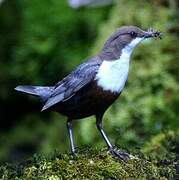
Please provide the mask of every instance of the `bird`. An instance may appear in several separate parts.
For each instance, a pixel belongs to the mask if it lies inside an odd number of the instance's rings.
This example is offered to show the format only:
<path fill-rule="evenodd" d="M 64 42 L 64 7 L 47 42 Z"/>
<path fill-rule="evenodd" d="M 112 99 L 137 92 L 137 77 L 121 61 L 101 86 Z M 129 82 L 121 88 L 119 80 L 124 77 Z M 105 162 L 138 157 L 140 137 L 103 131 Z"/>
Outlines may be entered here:
<path fill-rule="evenodd" d="M 120 26 L 107 40 L 102 48 L 98 53 L 81 64 L 68 75 L 58 82 L 53 86 L 37 86 L 21 85 L 16 87 L 15 90 L 39 97 L 43 103 L 42 111 L 55 111 L 67 117 L 67 127 L 70 143 L 70 148 L 73 155 L 77 153 L 74 139 L 73 126 L 73 120 L 85 118 L 91 116 L 96 116 L 96 126 L 105 142 L 110 153 L 114 156 L 123 160 L 130 159 L 130 154 L 115 148 L 107 136 L 104 130 L 102 120 L 105 112 L 121 94 L 127 81 L 132 53 L 136 46 L 146 39 L 155 38 L 162 38 L 162 33 L 153 29 L 143 30 L 136 26 Z"/>

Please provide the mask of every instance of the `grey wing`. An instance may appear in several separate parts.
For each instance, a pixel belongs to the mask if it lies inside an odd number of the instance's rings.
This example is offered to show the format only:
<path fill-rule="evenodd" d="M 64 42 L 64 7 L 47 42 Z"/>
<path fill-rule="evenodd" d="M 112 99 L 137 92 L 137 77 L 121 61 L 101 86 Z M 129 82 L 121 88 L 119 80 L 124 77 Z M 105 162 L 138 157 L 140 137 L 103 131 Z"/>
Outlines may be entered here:
<path fill-rule="evenodd" d="M 58 83 L 57 83 L 55 88 L 54 91 L 46 102 L 43 108 L 42 107 L 42 111 L 45 110 L 59 102 L 65 101 L 72 97 L 74 94 L 82 88 L 93 80 L 96 74 L 98 69 L 99 69 L 100 64 L 101 63 L 92 61 L 93 62 L 87 62 L 82 64 L 75 70 L 61 81 Z"/>

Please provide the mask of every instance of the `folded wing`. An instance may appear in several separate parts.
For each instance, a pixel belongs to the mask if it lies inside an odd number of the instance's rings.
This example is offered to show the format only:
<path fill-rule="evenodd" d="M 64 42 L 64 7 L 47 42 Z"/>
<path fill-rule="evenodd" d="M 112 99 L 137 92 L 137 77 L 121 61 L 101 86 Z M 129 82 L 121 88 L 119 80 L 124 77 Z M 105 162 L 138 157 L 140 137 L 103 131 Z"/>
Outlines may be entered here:
<path fill-rule="evenodd" d="M 85 86 L 91 82 L 94 78 L 100 65 L 99 61 L 87 61 L 87 62 L 82 64 L 75 70 L 61 81 L 57 83 L 53 92 L 46 102 L 43 108 L 42 107 L 42 111 L 47 109 L 51 107 L 57 103 L 68 100 L 70 98 L 78 91 Z"/>

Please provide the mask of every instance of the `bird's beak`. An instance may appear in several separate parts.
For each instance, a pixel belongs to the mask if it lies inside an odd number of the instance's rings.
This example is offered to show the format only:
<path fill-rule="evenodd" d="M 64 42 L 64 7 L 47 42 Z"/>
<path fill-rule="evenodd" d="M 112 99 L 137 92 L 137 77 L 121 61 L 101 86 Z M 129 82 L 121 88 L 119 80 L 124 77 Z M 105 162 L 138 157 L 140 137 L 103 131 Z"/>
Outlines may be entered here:
<path fill-rule="evenodd" d="M 144 31 L 143 36 L 145 38 L 155 38 L 153 37 L 160 38 L 161 40 L 162 36 L 162 33 L 158 31 L 151 29 L 147 30 L 149 31 Z"/>

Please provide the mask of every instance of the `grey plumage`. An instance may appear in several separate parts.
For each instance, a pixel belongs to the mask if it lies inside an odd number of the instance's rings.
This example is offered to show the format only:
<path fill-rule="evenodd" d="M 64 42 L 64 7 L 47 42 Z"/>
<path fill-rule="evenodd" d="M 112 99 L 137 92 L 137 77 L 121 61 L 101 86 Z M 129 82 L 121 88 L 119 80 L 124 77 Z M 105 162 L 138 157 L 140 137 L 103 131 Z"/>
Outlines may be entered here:
<path fill-rule="evenodd" d="M 38 86 L 27 86 L 25 85 L 21 86 L 22 85 L 18 86 L 14 89 L 20 92 L 26 93 L 36 96 L 38 96 L 41 100 L 46 101 L 51 95 L 54 89 L 54 87 Z"/>
<path fill-rule="evenodd" d="M 93 58 L 92 58 L 88 61 L 78 66 L 76 70 L 72 71 L 73 72 L 64 78 L 64 79 L 57 83 L 51 95 L 48 99 L 43 108 L 42 107 L 42 111 L 47 109 L 52 106 L 61 101 L 65 101 L 72 97 L 76 92 L 89 83 L 93 80 L 101 63 L 101 61 L 97 56 Z"/>
<path fill-rule="evenodd" d="M 37 96 L 44 101 L 44 105 L 41 111 L 43 111 L 58 103 L 62 101 L 65 101 L 72 97 L 76 92 L 89 83 L 93 80 L 101 63 L 101 61 L 98 56 L 97 56 L 90 59 L 84 63 L 80 65 L 71 73 L 63 79 L 60 81 L 54 86 L 49 87 L 37 86 L 16 86 L 15 90 Z"/>

